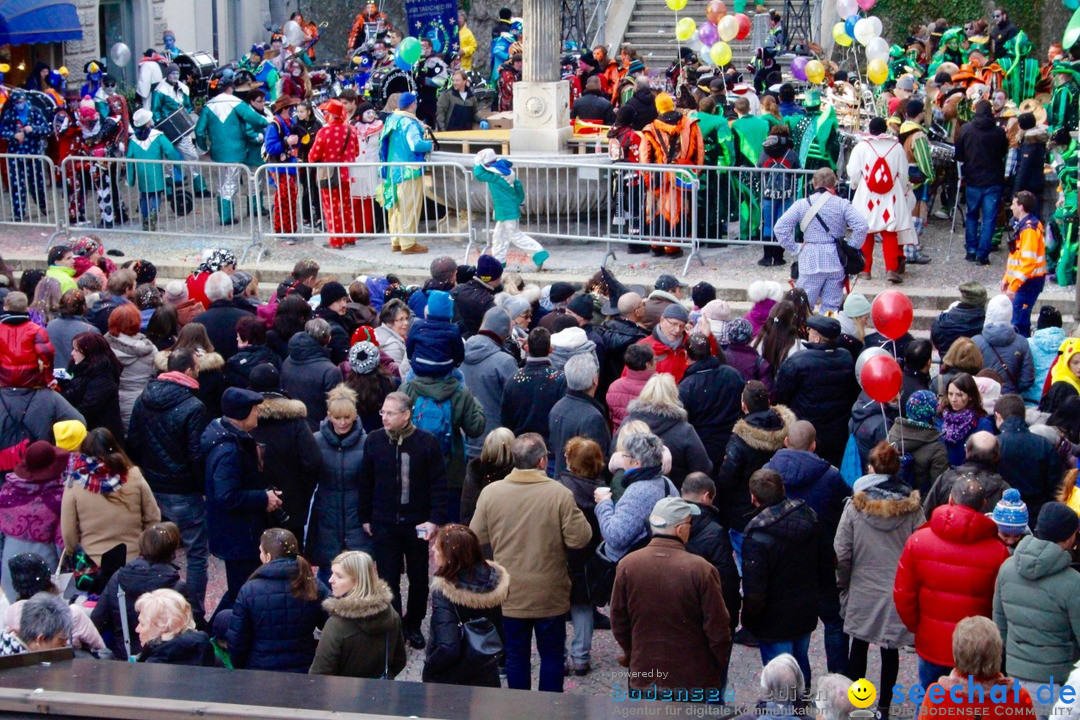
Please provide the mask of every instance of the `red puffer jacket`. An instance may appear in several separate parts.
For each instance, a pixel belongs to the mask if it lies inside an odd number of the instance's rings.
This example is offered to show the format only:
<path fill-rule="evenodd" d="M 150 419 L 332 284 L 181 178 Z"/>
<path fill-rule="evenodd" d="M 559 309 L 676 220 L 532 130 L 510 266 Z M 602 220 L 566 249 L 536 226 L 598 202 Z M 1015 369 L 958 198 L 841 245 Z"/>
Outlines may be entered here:
<path fill-rule="evenodd" d="M 28 315 L 19 313 L 9 313 L 0 318 L 0 386 L 7 387 L 28 388 L 45 387 L 51 379 L 54 351 L 45 329 L 30 320 Z"/>
<path fill-rule="evenodd" d="M 933 510 L 930 522 L 919 529 L 908 539 L 900 559 L 894 583 L 894 603 L 903 622 L 915 635 L 915 648 L 919 656 L 932 663 L 952 667 L 954 663 L 952 651 L 952 633 L 957 622 L 966 617 L 978 615 L 991 617 L 996 578 L 1000 565 L 1009 557 L 1009 552 L 997 536 L 997 526 L 988 516 L 963 506 L 948 504 Z"/>

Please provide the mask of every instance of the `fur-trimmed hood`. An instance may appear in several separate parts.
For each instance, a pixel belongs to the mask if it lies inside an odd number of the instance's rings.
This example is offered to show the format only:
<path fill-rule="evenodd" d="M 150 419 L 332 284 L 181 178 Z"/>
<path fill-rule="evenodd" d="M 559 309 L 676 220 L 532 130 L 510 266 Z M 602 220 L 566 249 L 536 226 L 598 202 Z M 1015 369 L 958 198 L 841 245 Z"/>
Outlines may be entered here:
<path fill-rule="evenodd" d="M 905 497 L 889 497 L 871 494 L 865 491 L 858 492 L 853 497 L 851 501 L 856 510 L 874 518 L 889 519 L 901 517 L 921 509 L 921 498 L 918 490 L 913 490 Z"/>
<path fill-rule="evenodd" d="M 259 421 L 270 420 L 280 420 L 303 419 L 307 418 L 307 409 L 302 401 L 288 398 L 276 393 L 263 393 L 264 400 L 258 407 L 258 417 Z"/>
<path fill-rule="evenodd" d="M 767 451 L 775 451 L 784 447 L 784 441 L 787 437 L 788 429 L 797 419 L 793 411 L 783 405 L 775 405 L 768 411 L 753 413 L 738 421 L 733 428 L 733 433 L 745 442 L 751 449 Z M 779 426 L 775 427 L 777 415 L 779 419 Z"/>
<path fill-rule="evenodd" d="M 329 613 L 343 618 L 357 620 L 377 616 L 390 606 L 393 596 L 388 584 L 380 579 L 376 584 L 374 592 L 368 598 L 352 597 L 330 597 L 323 601 L 323 608 Z"/>
<path fill-rule="evenodd" d="M 223 370 L 225 366 L 224 358 L 216 352 L 209 353 L 201 353 L 197 355 L 199 364 L 199 373 L 210 372 Z M 164 350 L 156 353 L 154 360 L 155 369 L 159 372 L 166 372 L 169 358 L 171 355 L 171 350 Z"/>
<path fill-rule="evenodd" d="M 657 424 L 668 426 L 688 420 L 688 413 L 684 408 L 676 405 L 661 405 L 648 403 L 638 398 L 631 401 L 627 406 L 627 414 L 635 416 L 644 420 L 644 416 L 652 416 L 663 422 Z M 655 433 L 659 434 L 664 431 L 654 429 Z M 651 428 L 654 424 L 649 422 Z"/>
<path fill-rule="evenodd" d="M 487 561 L 487 571 L 470 572 L 468 576 L 460 578 L 453 584 L 440 577 L 433 577 L 431 583 L 431 591 L 440 593 L 452 603 L 467 608 L 480 610 L 500 607 L 507 599 L 510 583 L 509 573 L 502 566 L 492 561 Z"/>

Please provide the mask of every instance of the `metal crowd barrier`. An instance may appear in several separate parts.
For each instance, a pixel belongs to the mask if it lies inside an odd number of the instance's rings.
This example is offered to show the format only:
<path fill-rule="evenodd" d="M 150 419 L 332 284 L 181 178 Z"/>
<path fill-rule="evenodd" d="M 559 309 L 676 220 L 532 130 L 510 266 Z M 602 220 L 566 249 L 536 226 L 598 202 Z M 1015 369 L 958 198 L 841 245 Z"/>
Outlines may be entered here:
<path fill-rule="evenodd" d="M 0 155 L 0 174 L 3 180 L 3 191 L 0 195 L 0 223 L 49 228 L 56 232 L 62 226 L 58 211 L 58 188 L 59 176 L 51 159 L 44 155 L 27 155 L 4 153 Z"/>
<path fill-rule="evenodd" d="M 772 228 L 783 212 L 797 200 L 807 196 L 814 170 L 774 168 L 693 166 L 700 182 L 698 235 L 704 243 L 741 244 L 761 244 L 773 240 Z"/>
<path fill-rule="evenodd" d="M 70 156 L 62 162 L 63 206 L 59 211 L 62 230 L 77 234 L 81 229 L 98 234 L 141 235 L 245 243 L 244 256 L 257 244 L 259 202 L 255 196 L 257 187 L 250 169 L 242 164 Z"/>
<path fill-rule="evenodd" d="M 258 225 L 258 246 L 264 237 L 285 240 L 310 239 L 322 240 L 333 247 L 348 247 L 361 240 L 390 238 L 393 247 L 408 246 L 430 239 L 457 239 L 466 241 L 466 258 L 471 248 L 473 236 L 472 202 L 469 178 L 463 165 L 451 162 L 426 162 L 420 164 L 398 163 L 292 163 L 263 165 L 254 171 L 254 187 L 258 188 L 257 201 L 261 210 Z M 384 181 L 384 176 L 402 181 L 394 183 Z"/>

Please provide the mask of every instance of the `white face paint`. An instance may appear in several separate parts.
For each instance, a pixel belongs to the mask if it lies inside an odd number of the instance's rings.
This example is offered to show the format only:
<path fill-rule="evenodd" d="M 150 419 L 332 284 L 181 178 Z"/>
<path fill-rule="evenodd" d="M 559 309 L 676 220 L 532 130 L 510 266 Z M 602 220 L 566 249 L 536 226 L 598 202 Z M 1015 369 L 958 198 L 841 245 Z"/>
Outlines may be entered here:
<path fill-rule="evenodd" d="M 167 75 L 167 80 L 169 84 L 176 85 L 179 80 L 179 72 L 172 72 Z"/>
<path fill-rule="evenodd" d="M 369 109 L 370 110 L 365 110 L 361 117 L 362 121 L 366 123 L 374 122 L 377 118 L 377 114 L 375 110 Z"/>

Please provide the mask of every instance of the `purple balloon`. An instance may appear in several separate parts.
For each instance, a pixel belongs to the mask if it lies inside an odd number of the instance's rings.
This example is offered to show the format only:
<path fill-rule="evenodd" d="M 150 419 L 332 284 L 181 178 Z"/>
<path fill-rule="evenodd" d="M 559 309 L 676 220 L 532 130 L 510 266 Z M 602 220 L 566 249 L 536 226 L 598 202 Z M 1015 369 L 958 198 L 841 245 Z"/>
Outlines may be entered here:
<path fill-rule="evenodd" d="M 698 38 L 704 46 L 709 48 L 720 40 L 717 26 L 713 23 L 707 21 L 698 26 Z"/>
<path fill-rule="evenodd" d="M 790 68 L 793 75 L 798 81 L 807 81 L 805 69 L 809 61 L 809 58 L 802 56 L 797 56 L 791 63 Z"/>

